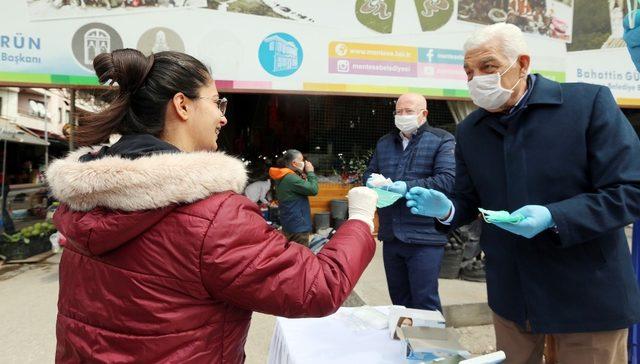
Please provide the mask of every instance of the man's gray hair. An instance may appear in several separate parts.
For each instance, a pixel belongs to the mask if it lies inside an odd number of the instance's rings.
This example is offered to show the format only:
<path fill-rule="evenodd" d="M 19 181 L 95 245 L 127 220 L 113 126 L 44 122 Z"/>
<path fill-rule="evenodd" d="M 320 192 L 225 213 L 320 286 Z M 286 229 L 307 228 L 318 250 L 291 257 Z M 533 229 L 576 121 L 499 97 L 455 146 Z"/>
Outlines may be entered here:
<path fill-rule="evenodd" d="M 530 55 L 529 48 L 524 38 L 522 31 L 516 26 L 512 24 L 501 23 L 497 23 L 481 28 L 476 31 L 468 38 L 463 47 L 465 54 L 469 51 L 479 48 L 490 42 L 498 41 L 498 45 L 502 52 L 509 60 L 514 61 L 519 55 Z"/>
<path fill-rule="evenodd" d="M 293 162 L 298 156 L 302 154 L 299 150 L 294 149 L 290 149 L 285 151 L 284 155 L 282 157 L 282 164 L 284 164 L 284 167 L 291 167 Z"/>

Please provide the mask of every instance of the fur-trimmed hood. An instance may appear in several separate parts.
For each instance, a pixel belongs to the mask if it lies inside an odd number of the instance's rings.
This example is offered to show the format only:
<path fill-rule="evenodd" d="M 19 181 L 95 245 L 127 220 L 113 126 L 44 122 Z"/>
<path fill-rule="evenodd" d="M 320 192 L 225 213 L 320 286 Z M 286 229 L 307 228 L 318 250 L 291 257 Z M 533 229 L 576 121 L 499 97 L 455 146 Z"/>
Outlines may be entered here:
<path fill-rule="evenodd" d="M 74 211 L 88 211 L 98 207 L 127 211 L 136 211 L 163 208 L 173 204 L 190 203 L 204 199 L 218 192 L 231 191 L 242 193 L 247 181 L 247 174 L 244 164 L 239 160 L 220 152 L 167 153 L 147 155 L 133 160 L 115 156 L 109 156 L 85 162 L 79 161 L 80 157 L 92 151 L 90 148 L 84 148 L 69 154 L 66 158 L 57 160 L 51 164 L 46 173 L 47 180 L 55 198 L 66 204 Z"/>

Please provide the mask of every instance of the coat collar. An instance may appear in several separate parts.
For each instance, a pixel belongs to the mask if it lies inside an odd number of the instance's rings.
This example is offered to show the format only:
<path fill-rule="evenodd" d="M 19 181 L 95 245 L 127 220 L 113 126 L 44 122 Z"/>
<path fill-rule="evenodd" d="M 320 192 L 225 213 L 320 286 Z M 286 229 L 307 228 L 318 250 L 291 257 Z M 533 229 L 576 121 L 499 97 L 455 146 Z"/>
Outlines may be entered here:
<path fill-rule="evenodd" d="M 118 156 L 129 159 L 133 159 L 154 154 L 167 153 L 180 153 L 179 149 L 173 145 L 149 134 L 133 134 L 129 135 L 124 135 L 114 144 L 110 146 L 104 146 L 97 151 L 90 154 L 87 154 L 80 158 L 84 162 L 102 158 L 106 156 Z"/>
<path fill-rule="evenodd" d="M 119 156 L 104 156 L 98 159 L 82 162 L 80 158 L 90 152 L 92 148 L 83 148 L 69 154 L 66 158 L 57 160 L 51 164 L 46 173 L 47 180 L 55 197 L 76 211 L 87 211 L 97 207 L 104 207 L 116 210 L 133 211 L 162 208 L 173 204 L 190 203 L 207 198 L 215 193 L 227 191 L 242 192 L 247 182 L 246 166 L 239 160 L 219 152 L 167 153 L 145 155 L 134 160 Z"/>
<path fill-rule="evenodd" d="M 562 89 L 560 83 L 548 79 L 539 74 L 535 74 L 536 80 L 531 91 L 531 93 L 527 101 L 527 106 L 536 105 L 559 105 L 563 103 Z M 476 124 L 482 120 L 487 116 L 493 114 L 484 109 L 480 108 L 469 115 L 473 118 L 473 123 Z"/>
<path fill-rule="evenodd" d="M 536 81 L 528 101 L 527 105 L 541 104 L 554 105 L 559 105 L 563 103 L 562 89 L 560 83 L 551 80 L 544 77 L 539 74 L 536 74 Z"/>

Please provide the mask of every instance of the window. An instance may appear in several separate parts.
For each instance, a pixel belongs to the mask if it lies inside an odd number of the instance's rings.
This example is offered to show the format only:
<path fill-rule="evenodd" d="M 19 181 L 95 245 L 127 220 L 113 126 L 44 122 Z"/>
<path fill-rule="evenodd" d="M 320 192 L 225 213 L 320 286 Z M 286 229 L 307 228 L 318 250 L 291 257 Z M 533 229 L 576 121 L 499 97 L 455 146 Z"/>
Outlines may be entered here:
<path fill-rule="evenodd" d="M 29 115 L 44 119 L 46 115 L 46 113 L 45 106 L 43 102 L 30 99 L 29 102 Z"/>

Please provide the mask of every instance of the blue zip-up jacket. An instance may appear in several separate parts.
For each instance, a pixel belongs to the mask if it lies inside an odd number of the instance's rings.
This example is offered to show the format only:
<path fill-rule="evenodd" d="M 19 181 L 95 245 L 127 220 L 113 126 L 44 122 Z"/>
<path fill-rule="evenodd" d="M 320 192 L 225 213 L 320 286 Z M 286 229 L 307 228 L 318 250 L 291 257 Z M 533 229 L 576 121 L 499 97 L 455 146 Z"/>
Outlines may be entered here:
<path fill-rule="evenodd" d="M 408 144 L 407 148 L 403 150 L 402 140 L 398 131 L 392 132 L 382 137 L 378 142 L 374 153 L 364 176 L 364 184 L 372 173 L 378 173 L 395 181 L 402 181 L 406 182 L 408 190 L 416 186 L 435 189 L 449 195 L 453 190 L 455 178 L 455 160 L 454 156 L 455 144 L 454 137 L 449 133 L 443 130 L 431 127 L 426 122 L 418 130 Z M 406 205 L 406 200 L 402 198 L 392 205 L 378 210 L 379 220 L 378 238 L 383 241 L 390 241 L 396 238 L 405 243 L 433 245 L 445 245 L 446 237 L 435 229 L 434 222 L 411 214 Z"/>

